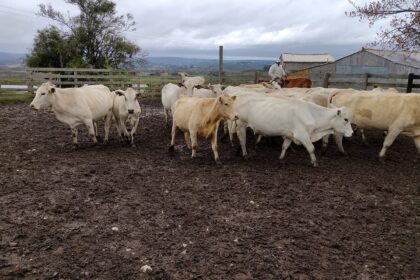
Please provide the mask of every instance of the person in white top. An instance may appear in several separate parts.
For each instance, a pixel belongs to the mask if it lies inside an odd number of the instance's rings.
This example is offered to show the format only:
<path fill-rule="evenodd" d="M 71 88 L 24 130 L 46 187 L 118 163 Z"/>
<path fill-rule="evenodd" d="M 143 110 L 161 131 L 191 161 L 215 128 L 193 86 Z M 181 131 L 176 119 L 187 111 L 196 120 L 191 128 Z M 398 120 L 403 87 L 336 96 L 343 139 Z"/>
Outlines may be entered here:
<path fill-rule="evenodd" d="M 270 67 L 268 73 L 271 78 L 271 81 L 276 81 L 282 83 L 283 79 L 286 77 L 286 73 L 281 64 L 281 60 L 279 59 L 277 59 L 275 63 Z"/>

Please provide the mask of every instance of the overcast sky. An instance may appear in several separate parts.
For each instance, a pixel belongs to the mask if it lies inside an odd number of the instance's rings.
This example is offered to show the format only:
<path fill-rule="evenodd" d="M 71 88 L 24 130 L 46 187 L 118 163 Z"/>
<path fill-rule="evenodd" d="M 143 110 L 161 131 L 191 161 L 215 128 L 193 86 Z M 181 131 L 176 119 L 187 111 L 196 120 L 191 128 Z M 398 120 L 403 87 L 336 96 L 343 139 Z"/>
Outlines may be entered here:
<path fill-rule="evenodd" d="M 273 59 L 284 52 L 301 53 L 331 53 L 336 59 L 356 51 L 375 39 L 378 26 L 370 28 L 367 22 L 361 22 L 357 19 L 345 16 L 345 11 L 350 11 L 352 7 L 347 0 L 223 0 L 158 0 L 148 1 L 116 0 L 118 13 L 132 13 L 136 22 L 136 31 L 127 33 L 127 37 L 139 45 L 148 52 L 150 56 L 174 56 L 208 58 L 217 58 L 218 46 L 223 44 L 225 51 L 225 57 Z M 36 31 L 46 27 L 54 22 L 35 15 L 40 3 L 51 3 L 56 9 L 76 15 L 78 9 L 60 0 L 0 0 L 0 51 L 20 53 L 27 53 L 31 48 Z M 355 3 L 363 3 L 367 0 L 356 0 Z"/>

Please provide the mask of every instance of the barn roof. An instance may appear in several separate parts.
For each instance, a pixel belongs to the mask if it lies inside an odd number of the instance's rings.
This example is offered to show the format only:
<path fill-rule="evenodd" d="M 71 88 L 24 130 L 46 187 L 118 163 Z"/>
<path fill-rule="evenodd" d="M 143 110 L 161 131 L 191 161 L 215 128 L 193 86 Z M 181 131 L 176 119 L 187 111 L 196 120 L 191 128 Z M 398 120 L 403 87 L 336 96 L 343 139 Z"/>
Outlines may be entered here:
<path fill-rule="evenodd" d="M 374 49 L 363 48 L 362 50 L 372 53 L 378 56 L 382 57 L 395 63 L 396 63 L 413 67 L 418 68 L 420 68 L 420 52 L 395 51 L 384 50 Z"/>
<path fill-rule="evenodd" d="M 280 56 L 284 62 L 319 62 L 321 63 L 334 62 L 335 60 L 331 55 L 327 53 L 317 54 L 300 54 L 284 53 Z"/>

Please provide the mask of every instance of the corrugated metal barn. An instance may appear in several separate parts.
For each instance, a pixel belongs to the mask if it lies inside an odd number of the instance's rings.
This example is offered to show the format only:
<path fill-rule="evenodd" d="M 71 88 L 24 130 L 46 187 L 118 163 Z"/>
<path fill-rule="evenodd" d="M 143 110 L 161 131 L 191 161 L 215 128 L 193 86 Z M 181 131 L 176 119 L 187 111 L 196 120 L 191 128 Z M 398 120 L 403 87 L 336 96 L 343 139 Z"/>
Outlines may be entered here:
<path fill-rule="evenodd" d="M 309 68 L 309 74 L 311 75 L 316 73 L 359 74 L 369 73 L 370 74 L 407 74 L 411 73 L 420 74 L 420 53 L 413 52 L 411 53 L 407 52 L 389 51 L 363 48 L 357 52 L 337 60 L 335 62 Z"/>
<path fill-rule="evenodd" d="M 300 54 L 284 53 L 279 57 L 284 66 L 285 71 L 288 73 L 299 71 L 306 68 L 315 66 L 327 63 L 334 62 L 334 58 L 330 54 L 326 53 L 322 54 Z"/>

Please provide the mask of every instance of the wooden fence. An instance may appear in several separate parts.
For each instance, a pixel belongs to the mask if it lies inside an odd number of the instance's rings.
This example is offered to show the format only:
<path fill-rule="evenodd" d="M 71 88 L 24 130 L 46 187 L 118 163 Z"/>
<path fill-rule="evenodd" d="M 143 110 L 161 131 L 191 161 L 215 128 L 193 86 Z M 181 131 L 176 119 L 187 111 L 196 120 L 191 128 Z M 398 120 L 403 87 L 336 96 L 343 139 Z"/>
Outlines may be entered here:
<path fill-rule="evenodd" d="M 28 68 L 15 70 L 8 69 L 0 70 L 0 89 L 6 85 L 14 87 L 14 90 L 26 90 L 33 92 L 35 88 L 44 82 L 49 80 L 60 87 L 74 87 L 81 86 L 85 84 L 105 84 L 113 90 L 119 88 L 125 88 L 129 86 L 139 89 L 143 89 L 147 95 L 159 95 L 163 85 L 170 82 L 177 83 L 181 80 L 176 71 L 172 72 L 168 72 L 163 70 L 126 70 L 102 69 L 58 68 Z M 409 92 L 413 91 L 420 92 L 420 75 L 390 75 L 368 74 L 337 74 L 328 73 L 324 74 L 310 74 L 313 86 L 364 89 L 370 89 L 375 85 L 385 88 L 393 87 L 398 89 L 401 92 Z M 270 79 L 265 71 L 247 71 L 245 72 L 223 72 L 222 79 L 224 85 L 235 85 L 265 81 Z M 213 72 L 199 73 L 205 77 L 208 83 L 219 83 L 219 72 Z"/>
<path fill-rule="evenodd" d="M 415 80 L 420 78 L 420 75 L 415 75 L 412 73 L 408 75 L 386 74 L 371 74 L 367 73 L 363 74 L 347 74 L 327 73 L 322 74 L 311 74 L 310 77 L 311 78 L 313 87 L 317 86 L 326 87 L 346 88 L 365 89 L 371 89 L 375 86 L 386 88 L 392 87 L 397 89 L 401 92 L 412 92 L 412 90 L 420 88 L 420 79 L 417 84 L 416 85 Z"/>

